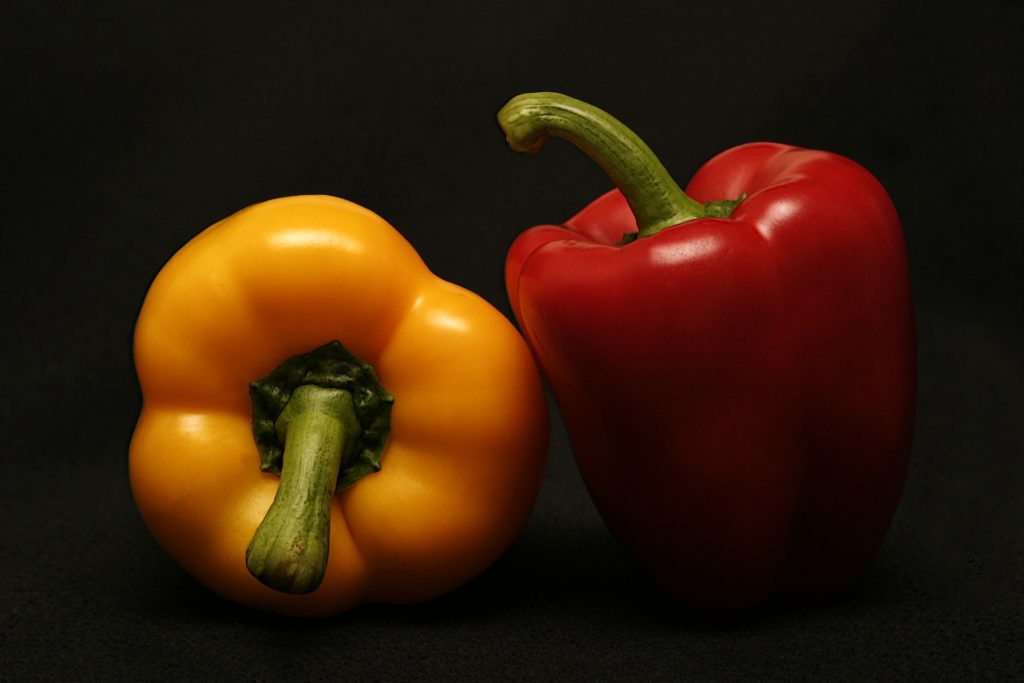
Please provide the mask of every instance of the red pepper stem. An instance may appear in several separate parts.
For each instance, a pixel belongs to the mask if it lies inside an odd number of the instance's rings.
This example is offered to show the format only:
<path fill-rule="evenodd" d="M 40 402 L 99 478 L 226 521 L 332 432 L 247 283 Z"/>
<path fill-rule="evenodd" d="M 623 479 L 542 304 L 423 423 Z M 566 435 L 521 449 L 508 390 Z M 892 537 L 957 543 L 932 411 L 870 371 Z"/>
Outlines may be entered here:
<path fill-rule="evenodd" d="M 653 234 L 664 228 L 707 215 L 703 205 L 687 196 L 670 175 L 649 147 L 634 133 L 618 120 L 596 107 L 559 93 L 540 92 L 519 95 L 508 102 L 498 113 L 499 124 L 505 133 L 510 148 L 515 151 L 533 153 L 539 151 L 548 136 L 560 137 L 570 142 L 584 152 L 604 170 L 623 194 L 635 216 L 641 237 Z"/>

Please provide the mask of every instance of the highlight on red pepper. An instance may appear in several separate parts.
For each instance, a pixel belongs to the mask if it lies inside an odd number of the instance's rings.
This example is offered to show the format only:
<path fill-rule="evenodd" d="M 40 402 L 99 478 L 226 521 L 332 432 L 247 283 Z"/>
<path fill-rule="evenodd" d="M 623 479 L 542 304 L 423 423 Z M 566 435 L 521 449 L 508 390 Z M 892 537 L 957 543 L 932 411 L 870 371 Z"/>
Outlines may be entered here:
<path fill-rule="evenodd" d="M 880 183 L 861 166 L 836 154 L 771 143 L 744 144 L 708 160 L 683 191 L 638 136 L 602 110 L 555 92 L 514 97 L 497 115 L 512 150 L 535 153 L 550 135 L 567 139 L 602 166 L 616 186 L 562 225 L 539 225 L 523 232 L 511 246 L 506 263 L 507 292 L 515 315 L 555 395 L 579 467 L 596 506 L 611 531 L 674 601 L 693 610 L 723 613 L 747 610 L 774 600 L 823 598 L 848 586 L 875 557 L 897 506 L 908 467 L 915 402 L 916 367 L 913 316 L 904 240 L 896 210 Z"/>
<path fill-rule="evenodd" d="M 547 410 L 537 370 L 528 348 L 511 323 L 482 298 L 432 275 L 409 243 L 380 217 L 342 198 L 303 195 L 264 202 L 226 218 L 193 238 L 161 270 L 146 296 L 135 331 L 135 361 L 145 401 L 130 447 L 130 480 L 135 501 L 152 534 L 189 574 L 226 599 L 267 610 L 301 616 L 331 616 L 363 602 L 407 603 L 429 599 L 461 585 L 495 561 L 524 526 L 539 487 L 547 450 Z"/>

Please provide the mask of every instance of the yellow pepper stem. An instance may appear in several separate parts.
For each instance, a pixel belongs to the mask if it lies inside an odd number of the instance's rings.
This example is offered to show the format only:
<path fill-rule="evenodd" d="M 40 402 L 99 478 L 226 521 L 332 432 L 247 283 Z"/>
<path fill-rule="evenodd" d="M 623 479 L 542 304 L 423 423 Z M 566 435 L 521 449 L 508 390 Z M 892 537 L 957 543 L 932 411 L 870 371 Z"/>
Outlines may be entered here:
<path fill-rule="evenodd" d="M 303 384 L 293 391 L 285 408 L 276 421 L 276 426 L 284 451 L 280 482 L 275 498 L 246 551 L 246 563 L 250 573 L 266 585 L 278 591 L 296 594 L 310 593 L 319 586 L 325 574 L 329 552 L 331 506 L 341 464 L 351 453 L 362 429 L 355 414 L 352 396 L 348 391 Z"/>

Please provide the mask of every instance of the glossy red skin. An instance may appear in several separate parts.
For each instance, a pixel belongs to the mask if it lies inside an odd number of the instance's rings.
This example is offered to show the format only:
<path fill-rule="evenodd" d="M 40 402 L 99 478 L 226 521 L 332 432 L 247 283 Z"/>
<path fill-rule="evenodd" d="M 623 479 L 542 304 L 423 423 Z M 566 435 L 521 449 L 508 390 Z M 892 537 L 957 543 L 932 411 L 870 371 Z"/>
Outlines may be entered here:
<path fill-rule="evenodd" d="M 913 315 L 904 242 L 897 213 L 882 186 L 862 167 L 835 154 L 756 142 L 729 150 L 708 162 L 690 182 L 686 192 L 699 202 L 749 195 L 728 219 L 696 219 L 618 248 L 622 233 L 636 230 L 634 218 L 618 190 L 602 196 L 563 226 L 538 226 L 524 232 L 511 246 L 505 280 L 514 312 L 557 398 L 585 484 L 609 529 L 648 570 L 671 598 L 700 611 L 729 612 L 749 609 L 776 598 L 812 599 L 827 596 L 848 585 L 875 556 L 898 504 L 908 466 L 915 401 L 916 368 Z"/>

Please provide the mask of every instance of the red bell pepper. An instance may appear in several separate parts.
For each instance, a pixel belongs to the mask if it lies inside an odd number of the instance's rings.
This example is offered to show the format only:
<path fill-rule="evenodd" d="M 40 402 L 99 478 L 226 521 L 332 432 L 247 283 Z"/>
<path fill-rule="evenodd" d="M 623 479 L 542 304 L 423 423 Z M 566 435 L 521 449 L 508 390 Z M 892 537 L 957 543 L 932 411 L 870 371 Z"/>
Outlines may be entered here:
<path fill-rule="evenodd" d="M 897 213 L 880 183 L 861 166 L 835 154 L 770 143 L 746 144 L 721 153 L 700 169 L 683 193 L 644 143 L 615 119 L 589 105 L 551 92 L 513 98 L 498 115 L 513 150 L 536 152 L 550 134 L 570 140 L 603 167 L 617 185 L 562 226 L 544 225 L 527 230 L 512 245 L 506 265 L 506 286 L 515 315 L 556 396 L 583 478 L 606 525 L 674 600 L 697 610 L 723 612 L 749 609 L 776 598 L 823 598 L 850 584 L 875 556 L 897 506 L 908 466 L 915 401 L 916 366 L 913 315 L 904 242 Z"/>

